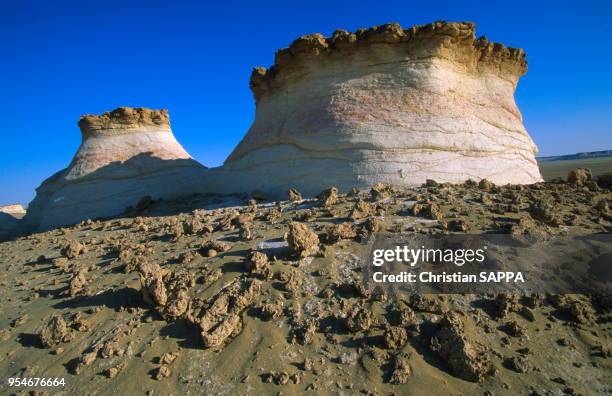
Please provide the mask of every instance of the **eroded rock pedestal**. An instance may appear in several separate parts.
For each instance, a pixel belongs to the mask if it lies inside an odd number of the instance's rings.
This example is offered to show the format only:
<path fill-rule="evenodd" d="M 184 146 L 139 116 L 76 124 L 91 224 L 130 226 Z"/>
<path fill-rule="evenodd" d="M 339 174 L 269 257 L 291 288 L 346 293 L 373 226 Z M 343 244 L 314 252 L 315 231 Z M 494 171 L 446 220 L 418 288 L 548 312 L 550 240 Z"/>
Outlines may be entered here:
<path fill-rule="evenodd" d="M 121 214 L 129 206 L 136 205 L 141 198 L 148 196 L 152 198 L 173 198 L 196 193 L 206 167 L 193 160 L 176 140 L 170 128 L 168 112 L 164 110 L 155 110 L 123 107 L 100 115 L 84 115 L 79 121 L 82 137 L 81 146 L 68 167 L 45 180 L 37 190 L 36 198 L 29 205 L 24 226 L 31 230 L 42 230 L 64 225 L 77 223 L 87 218 L 106 217 Z"/>
<path fill-rule="evenodd" d="M 513 98 L 519 77 L 527 70 L 524 51 L 489 42 L 486 38 L 475 39 L 474 24 L 438 22 L 408 29 L 392 24 L 351 32 L 338 30 L 330 38 L 317 34 L 303 36 L 276 53 L 275 63 L 270 69 L 256 68 L 251 77 L 251 88 L 257 101 L 256 119 L 245 137 L 230 155 L 223 167 L 212 172 L 209 183 L 218 192 L 232 192 L 257 188 L 275 194 L 285 194 L 288 188 L 294 187 L 311 196 L 330 184 L 345 189 L 370 186 L 377 182 L 399 185 L 421 184 L 428 178 L 443 182 L 487 179 L 497 184 L 513 183 L 522 184 L 542 181 L 534 156 L 537 150 L 523 125 L 521 115 Z"/>

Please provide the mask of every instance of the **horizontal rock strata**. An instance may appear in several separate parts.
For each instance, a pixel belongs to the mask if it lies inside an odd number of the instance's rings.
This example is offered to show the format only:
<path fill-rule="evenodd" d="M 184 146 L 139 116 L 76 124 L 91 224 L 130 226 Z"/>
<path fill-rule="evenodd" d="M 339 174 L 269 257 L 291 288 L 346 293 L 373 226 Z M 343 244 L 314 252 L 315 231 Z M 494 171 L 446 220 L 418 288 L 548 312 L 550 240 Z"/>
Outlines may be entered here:
<path fill-rule="evenodd" d="M 256 118 L 248 133 L 231 154 L 222 168 L 214 171 L 209 184 L 226 191 L 253 188 L 280 194 L 292 186 L 311 196 L 330 184 L 341 188 L 364 187 L 380 182 L 402 185 L 420 184 L 428 178 L 444 182 L 461 182 L 467 179 L 488 179 L 496 183 L 532 183 L 542 180 L 534 156 L 537 150 L 523 125 L 521 115 L 514 100 L 514 92 L 519 78 L 527 69 L 524 51 L 489 42 L 486 38 L 475 39 L 474 24 L 437 22 L 404 30 L 396 23 L 350 32 L 338 30 L 330 38 L 319 34 L 303 36 L 293 42 L 289 48 L 278 51 L 272 68 L 254 68 L 250 84 L 256 100 Z"/>

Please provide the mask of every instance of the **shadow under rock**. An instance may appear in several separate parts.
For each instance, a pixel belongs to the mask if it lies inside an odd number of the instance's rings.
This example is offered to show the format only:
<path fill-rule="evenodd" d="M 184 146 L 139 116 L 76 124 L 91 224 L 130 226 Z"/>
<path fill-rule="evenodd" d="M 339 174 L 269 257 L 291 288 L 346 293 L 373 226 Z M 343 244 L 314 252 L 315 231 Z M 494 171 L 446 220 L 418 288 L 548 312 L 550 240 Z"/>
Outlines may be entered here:
<path fill-rule="evenodd" d="M 347 348 L 363 348 L 368 346 L 380 348 L 384 348 L 385 346 L 384 340 L 384 336 L 380 335 L 370 335 L 364 334 L 362 335 L 356 336 L 352 338 L 342 342 L 341 345 Z"/>
<path fill-rule="evenodd" d="M 222 269 L 223 273 L 245 273 L 247 272 L 245 263 L 243 262 L 233 261 L 231 262 L 227 262 L 222 265 Z"/>
<path fill-rule="evenodd" d="M 37 294 L 38 293 L 40 297 L 50 297 L 54 299 L 56 299 L 61 298 L 64 294 L 69 288 L 68 286 L 62 286 L 56 289 L 45 289 L 37 290 Z"/>
<path fill-rule="evenodd" d="M 199 328 L 185 319 L 178 319 L 169 323 L 161 329 L 159 333 L 161 337 L 168 337 L 179 340 L 178 344 L 181 348 L 194 349 L 204 349 L 204 345 L 202 341 Z"/>
<path fill-rule="evenodd" d="M 44 348 L 38 335 L 30 333 L 20 333 L 17 337 L 16 341 L 24 347 L 33 347 L 39 349 L 44 349 Z"/>
<path fill-rule="evenodd" d="M 483 297 L 475 300 L 470 303 L 472 307 L 481 309 L 483 311 L 492 319 L 496 320 L 500 319 L 498 314 L 500 309 L 496 305 L 495 300 Z"/>
<path fill-rule="evenodd" d="M 87 216 L 85 212 L 79 215 L 73 212 L 67 212 L 63 223 L 69 226 L 88 219 L 104 221 L 121 218 L 168 216 L 191 212 L 196 209 L 208 210 L 236 206 L 248 205 L 248 194 L 211 194 L 189 193 L 173 198 L 162 199 L 156 197 L 173 191 L 173 186 L 151 186 L 151 179 L 165 172 L 184 169 L 195 176 L 206 171 L 205 167 L 192 159 L 160 159 L 148 151 L 134 156 L 125 161 L 114 161 L 78 179 L 79 185 L 85 197 L 90 191 L 95 191 L 96 200 L 121 196 L 122 190 L 131 194 L 135 191 L 141 191 L 142 196 L 131 202 L 126 202 L 123 208 L 119 207 L 116 215 L 106 215 L 92 211 Z M 47 193 L 38 195 L 28 206 L 35 209 L 37 213 L 44 212 L 56 192 L 71 185 L 63 186 L 69 168 L 65 168 L 44 181 L 41 187 L 45 187 Z M 29 230 L 38 229 L 41 219 L 27 212 L 23 219 L 17 222 Z M 132 183 L 127 187 L 121 185 L 126 179 Z M 18 221 L 12 217 L 4 222 L 10 221 L 11 225 Z M 148 169 L 147 174 L 142 178 L 142 169 Z M 46 230 L 61 228 L 61 226 L 53 226 Z M 1 213 L 0 220 L 4 220 L 6 214 Z M 106 181 L 102 184 L 96 182 L 100 180 Z"/>
<path fill-rule="evenodd" d="M 106 306 L 106 307 L 117 310 L 122 307 L 137 307 L 143 305 L 142 297 L 138 290 L 129 287 L 125 287 L 117 290 L 109 290 L 99 294 L 91 296 L 77 296 L 69 300 L 63 301 L 52 306 L 57 309 L 84 307 Z"/>
<path fill-rule="evenodd" d="M 430 349 L 430 341 L 432 337 L 438 329 L 438 326 L 434 323 L 426 321 L 420 325 L 420 333 L 418 337 L 409 337 L 409 343 L 415 350 L 428 364 L 441 370 L 451 375 L 454 375 L 448 366 L 435 352 Z"/>
<path fill-rule="evenodd" d="M 324 333 L 331 333 L 340 335 L 344 335 L 349 333 L 344 323 L 344 320 L 337 317 L 333 315 L 329 315 L 319 320 L 319 332 Z"/>

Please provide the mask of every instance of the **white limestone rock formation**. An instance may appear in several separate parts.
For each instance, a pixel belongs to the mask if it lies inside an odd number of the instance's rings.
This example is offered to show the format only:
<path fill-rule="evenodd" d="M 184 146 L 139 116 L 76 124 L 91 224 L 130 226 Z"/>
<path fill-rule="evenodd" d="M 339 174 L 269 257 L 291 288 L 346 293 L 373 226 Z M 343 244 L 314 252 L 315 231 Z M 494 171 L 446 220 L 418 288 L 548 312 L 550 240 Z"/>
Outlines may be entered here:
<path fill-rule="evenodd" d="M 26 209 L 20 204 L 12 204 L 8 205 L 0 206 L 0 213 L 4 213 L 9 215 L 17 219 L 19 219 L 23 217 L 26 213 Z"/>
<path fill-rule="evenodd" d="M 422 184 L 427 179 L 445 182 L 487 179 L 495 183 L 534 183 L 542 180 L 535 158 L 537 148 L 525 129 L 514 95 L 518 80 L 528 70 L 523 51 L 475 37 L 475 24 L 438 22 L 403 30 L 397 23 L 350 32 L 338 30 L 329 38 L 316 34 L 303 36 L 276 53 L 275 64 L 269 69 L 259 67 L 253 70 L 250 84 L 256 100 L 256 117 L 248 133 L 231 154 L 222 168 L 212 170 L 207 177 L 207 185 L 215 192 L 230 192 L 260 189 L 275 195 L 284 195 L 288 188 L 295 187 L 307 195 L 315 194 L 331 184 L 344 189 L 355 187 L 365 188 L 377 182 L 404 185 Z"/>
<path fill-rule="evenodd" d="M 134 206 L 144 196 L 168 199 L 198 193 L 198 187 L 206 168 L 191 158 L 175 138 L 171 130 L 167 111 L 123 107 L 100 115 L 84 115 L 79 121 L 82 137 L 81 146 L 68 167 L 45 180 L 37 190 L 37 195 L 28 208 L 28 212 L 24 219 L 24 226 L 29 230 L 43 230 L 59 226 L 73 224 L 84 220 L 121 214 L 129 206 Z"/>

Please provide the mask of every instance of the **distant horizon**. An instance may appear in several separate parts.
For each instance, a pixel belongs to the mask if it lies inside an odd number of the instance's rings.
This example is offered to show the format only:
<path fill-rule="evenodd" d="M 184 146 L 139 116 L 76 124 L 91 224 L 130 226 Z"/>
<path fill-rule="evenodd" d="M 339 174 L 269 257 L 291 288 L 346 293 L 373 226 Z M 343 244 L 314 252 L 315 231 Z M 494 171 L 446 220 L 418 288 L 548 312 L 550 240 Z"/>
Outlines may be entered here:
<path fill-rule="evenodd" d="M 464 4 L 440 2 L 433 6 L 386 2 L 374 5 L 368 2 L 340 3 L 311 1 L 308 7 L 283 3 L 262 6 L 257 2 L 227 2 L 211 5 L 188 1 L 171 5 L 162 1 L 89 3 L 66 1 L 51 4 L 40 0 L 0 5 L 0 30 L 6 61 L 0 64 L 0 85 L 7 91 L 0 98 L 4 126 L 2 134 L 3 148 L 0 160 L 0 206 L 17 203 L 27 206 L 41 182 L 67 166 L 81 144 L 77 121 L 82 114 L 100 114 L 122 106 L 169 109 L 172 129 L 177 139 L 197 161 L 208 167 L 220 166 L 245 134 L 254 118 L 254 103 L 248 84 L 252 67 L 272 65 L 275 51 L 288 45 L 300 35 L 318 32 L 330 36 L 337 27 L 349 30 L 398 21 L 404 28 L 437 20 L 476 22 L 477 36 L 484 35 L 494 42 L 525 49 L 529 66 L 527 74 L 520 79 L 515 97 L 526 127 L 539 149 L 537 158 L 609 150 L 612 145 L 612 46 L 606 38 L 612 36 L 612 5 L 604 2 L 517 2 L 511 8 L 487 2 Z"/>
<path fill-rule="evenodd" d="M 544 156 L 538 155 L 537 154 L 536 159 L 547 158 L 561 157 L 568 156 L 586 154 L 592 154 L 608 152 L 612 152 L 612 149 L 602 149 L 604 150 L 586 151 L 581 151 L 573 153 L 569 153 L 552 155 Z"/>

